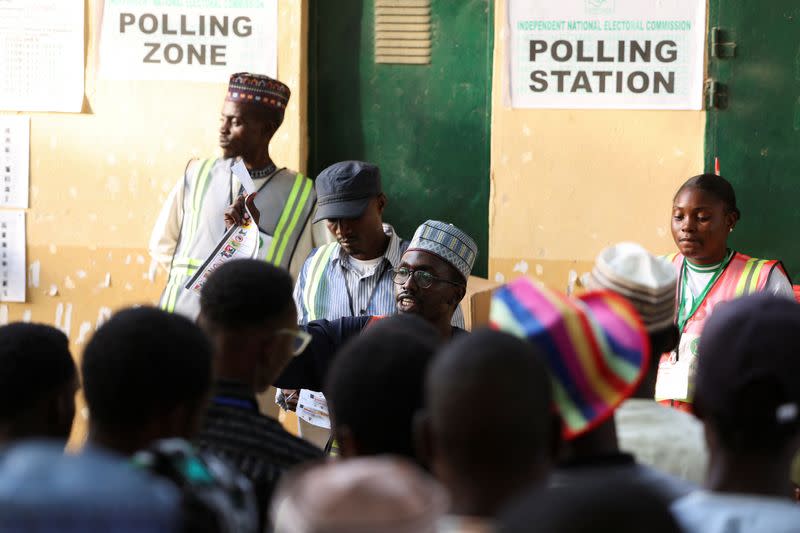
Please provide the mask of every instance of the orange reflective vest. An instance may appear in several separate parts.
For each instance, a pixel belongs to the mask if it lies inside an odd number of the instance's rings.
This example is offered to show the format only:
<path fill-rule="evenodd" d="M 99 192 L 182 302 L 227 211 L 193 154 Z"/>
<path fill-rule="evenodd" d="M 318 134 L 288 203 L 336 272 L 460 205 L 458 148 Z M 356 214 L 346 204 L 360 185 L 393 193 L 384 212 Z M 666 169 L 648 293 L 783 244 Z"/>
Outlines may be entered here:
<path fill-rule="evenodd" d="M 697 363 L 697 349 L 700 337 L 706 321 L 712 313 L 717 304 L 763 290 L 772 271 L 776 268 L 784 269 L 779 261 L 753 258 L 735 251 L 728 264 L 716 280 L 695 312 L 688 317 L 680 333 L 680 341 L 676 350 L 660 357 L 656 389 L 656 400 L 665 401 L 671 404 L 691 403 L 693 398 L 694 380 Z M 675 267 L 678 280 L 677 290 L 676 317 L 680 310 L 685 258 L 680 254 L 674 254 L 668 257 Z"/>

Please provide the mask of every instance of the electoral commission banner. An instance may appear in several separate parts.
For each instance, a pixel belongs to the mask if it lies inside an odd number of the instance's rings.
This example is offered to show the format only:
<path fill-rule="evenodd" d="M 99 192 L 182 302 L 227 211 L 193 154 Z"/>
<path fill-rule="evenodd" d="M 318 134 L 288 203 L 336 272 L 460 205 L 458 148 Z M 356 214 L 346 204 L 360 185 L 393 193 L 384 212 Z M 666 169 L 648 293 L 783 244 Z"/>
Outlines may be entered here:
<path fill-rule="evenodd" d="M 702 109 L 706 2 L 700 0 L 509 0 L 507 38 L 510 78 L 511 107 L 528 108 L 686 109 Z"/>
<path fill-rule="evenodd" d="M 231 73 L 246 71 L 277 77 L 277 0 L 104 0 L 100 48 L 100 73 L 103 78 L 126 80 L 173 80 L 219 82 L 227 81 Z"/>

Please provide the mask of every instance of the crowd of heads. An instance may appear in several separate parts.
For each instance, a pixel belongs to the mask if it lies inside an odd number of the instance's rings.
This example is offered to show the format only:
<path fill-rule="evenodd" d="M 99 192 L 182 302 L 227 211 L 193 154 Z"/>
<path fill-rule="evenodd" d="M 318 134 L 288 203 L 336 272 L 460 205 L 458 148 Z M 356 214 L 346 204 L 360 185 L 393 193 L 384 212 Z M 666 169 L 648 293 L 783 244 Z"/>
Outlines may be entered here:
<path fill-rule="evenodd" d="M 450 324 L 464 295 L 477 252 L 476 242 L 455 226 L 429 220 L 420 226 L 392 274 L 398 315 L 372 321 L 365 331 L 341 346 L 319 380 L 329 404 L 334 460 L 302 463 L 285 475 L 270 501 L 257 501 L 248 477 L 219 457 L 200 454 L 193 448 L 217 384 L 234 383 L 255 395 L 267 391 L 297 355 L 311 359 L 305 349 L 321 342 L 299 327 L 290 273 L 261 260 L 232 260 L 213 272 L 203 286 L 197 322 L 149 306 L 121 310 L 99 327 L 83 351 L 78 374 L 65 334 L 49 326 L 19 323 L 0 327 L 0 438 L 7 451 L 0 458 L 0 529 L 37 525 L 46 530 L 183 531 L 244 532 L 273 528 L 280 533 L 487 531 L 600 531 L 682 532 L 679 516 L 697 487 L 624 456 L 614 415 L 629 398 L 653 401 L 659 356 L 676 348 L 680 336 L 675 324 L 676 276 L 673 268 L 633 243 L 618 244 L 600 253 L 582 294 L 567 296 L 524 276 L 495 290 L 489 324 L 467 335 Z M 694 411 L 704 425 L 709 458 L 707 490 L 791 500 L 790 465 L 800 445 L 800 304 L 762 293 L 718 305 L 699 342 Z M 381 220 L 386 203 L 377 166 L 348 160 L 328 168 L 317 179 L 320 200 L 317 212 L 346 254 L 369 259 L 386 243 Z M 720 260 L 740 216 L 732 186 L 718 175 L 704 174 L 684 182 L 673 199 L 672 232 L 679 250 L 687 259 Z M 219 138 L 225 154 L 257 154 L 282 123 L 289 89 L 273 79 L 234 75 L 223 110 Z M 64 457 L 61 452 L 70 432 L 80 378 L 88 412 L 88 438 L 80 454 Z M 337 185 L 358 189 L 354 198 L 337 198 Z M 283 465 L 258 464 L 280 478 Z M 269 100 L 270 106 L 256 105 L 242 95 Z M 57 442 L 16 446 L 33 438 Z"/>

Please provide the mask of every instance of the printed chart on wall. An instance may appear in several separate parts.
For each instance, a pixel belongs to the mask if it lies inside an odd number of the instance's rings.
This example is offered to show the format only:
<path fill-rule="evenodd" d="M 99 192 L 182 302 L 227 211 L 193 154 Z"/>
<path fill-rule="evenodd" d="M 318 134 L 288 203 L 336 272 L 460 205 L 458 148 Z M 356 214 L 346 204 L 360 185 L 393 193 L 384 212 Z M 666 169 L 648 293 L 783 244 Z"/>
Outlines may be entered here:
<path fill-rule="evenodd" d="M 30 121 L 28 116 L 0 116 L 0 176 L 2 180 L 0 184 L 0 207 L 27 208 L 28 204 L 30 137 Z"/>
<path fill-rule="evenodd" d="M 702 109 L 706 4 L 704 0 L 523 0 L 510 0 L 507 35 L 510 80 L 507 95 L 513 108 L 678 109 Z"/>
<path fill-rule="evenodd" d="M 208 82 L 225 82 L 231 73 L 245 71 L 277 76 L 277 0 L 169 0 L 106 0 L 103 8 L 100 47 L 100 75 L 107 79 L 130 80 L 174 80 Z"/>
<path fill-rule="evenodd" d="M 21 211 L 0 211 L 0 302 L 26 302 L 26 253 L 25 213 Z"/>
<path fill-rule="evenodd" d="M 84 0 L 2 0 L 0 4 L 0 109 L 24 111 L 48 111 L 81 112 L 84 89 Z"/>

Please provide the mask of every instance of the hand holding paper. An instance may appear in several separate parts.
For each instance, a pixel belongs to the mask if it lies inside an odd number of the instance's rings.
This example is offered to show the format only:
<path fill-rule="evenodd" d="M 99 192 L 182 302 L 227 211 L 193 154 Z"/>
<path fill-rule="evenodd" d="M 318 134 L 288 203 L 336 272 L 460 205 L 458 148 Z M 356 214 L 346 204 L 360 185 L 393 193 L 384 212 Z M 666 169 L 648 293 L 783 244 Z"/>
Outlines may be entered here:
<path fill-rule="evenodd" d="M 312 425 L 325 429 L 331 429 L 331 425 L 329 415 L 327 403 L 324 395 L 319 392 L 315 392 L 303 389 L 300 393 L 296 408 L 296 413 L 298 417 Z"/>
<path fill-rule="evenodd" d="M 246 196 L 240 195 L 230 207 L 225 211 L 224 218 L 226 228 L 229 229 L 236 225 L 242 225 L 248 222 L 252 218 L 257 226 L 260 219 L 260 212 L 255 206 L 254 201 L 257 193 L 253 193 Z"/>
<path fill-rule="evenodd" d="M 251 259 L 256 257 L 258 252 L 260 239 L 258 227 L 255 222 L 258 218 L 251 217 L 244 206 L 246 202 L 244 197 L 240 196 L 234 204 L 225 213 L 226 224 L 229 228 L 215 249 L 196 273 L 185 286 L 186 289 L 193 291 L 199 295 L 209 276 L 219 267 L 229 261 L 239 259 Z M 234 207 L 239 203 L 241 210 L 233 215 Z M 247 202 L 252 203 L 253 194 L 248 196 Z M 234 216 L 238 216 L 238 221 L 234 221 Z"/>
<path fill-rule="evenodd" d="M 228 261 L 239 259 L 251 259 L 256 257 L 259 249 L 260 237 L 258 227 L 259 213 L 254 204 L 254 199 L 256 194 L 253 182 L 244 164 L 240 161 L 233 166 L 232 170 L 248 193 L 247 197 L 240 195 L 233 204 L 225 211 L 224 218 L 228 230 L 218 245 L 197 272 L 184 287 L 199 294 L 211 273 Z"/>
<path fill-rule="evenodd" d="M 229 229 L 235 225 L 242 225 L 248 222 L 252 215 L 254 222 L 258 225 L 260 214 L 254 203 L 255 196 L 257 192 L 255 185 L 243 161 L 239 160 L 232 166 L 231 170 L 233 174 L 239 181 L 247 194 L 248 196 L 240 195 L 226 211 L 224 217 L 226 228 Z"/>

